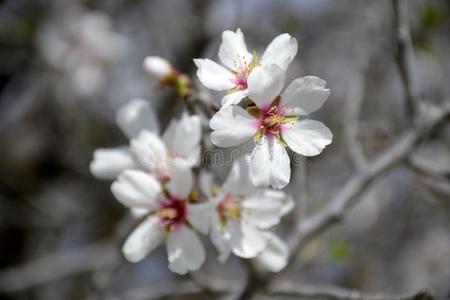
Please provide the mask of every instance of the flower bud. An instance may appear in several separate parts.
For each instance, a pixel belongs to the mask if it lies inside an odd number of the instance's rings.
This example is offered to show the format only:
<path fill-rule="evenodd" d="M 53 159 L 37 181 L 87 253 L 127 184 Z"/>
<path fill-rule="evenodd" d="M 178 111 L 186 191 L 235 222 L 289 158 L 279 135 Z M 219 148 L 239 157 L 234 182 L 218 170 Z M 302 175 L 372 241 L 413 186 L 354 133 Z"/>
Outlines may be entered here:
<path fill-rule="evenodd" d="M 159 80 L 163 80 L 174 73 L 174 69 L 168 60 L 155 56 L 150 56 L 146 58 L 145 59 L 143 65 L 145 70 L 150 74 L 154 76 Z"/>

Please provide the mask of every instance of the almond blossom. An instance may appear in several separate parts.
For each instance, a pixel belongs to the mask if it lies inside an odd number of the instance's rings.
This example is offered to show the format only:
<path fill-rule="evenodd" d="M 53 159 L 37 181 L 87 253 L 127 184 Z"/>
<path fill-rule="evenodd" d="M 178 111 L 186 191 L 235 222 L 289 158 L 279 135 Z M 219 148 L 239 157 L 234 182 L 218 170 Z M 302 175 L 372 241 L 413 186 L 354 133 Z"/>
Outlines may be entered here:
<path fill-rule="evenodd" d="M 220 91 L 228 90 L 228 94 L 222 100 L 222 106 L 226 107 L 230 105 L 239 103 L 242 99 L 248 96 L 248 78 L 256 66 L 268 66 L 274 64 L 278 66 L 285 71 L 296 55 L 298 47 L 296 39 L 285 33 L 278 36 L 270 43 L 260 59 L 257 57 L 256 53 L 250 53 L 247 48 L 241 29 L 237 29 L 236 32 L 226 30 L 222 34 L 222 42 L 219 48 L 218 56 L 224 67 L 209 59 L 193 59 L 198 68 L 197 75 L 204 86 L 210 89 Z"/>
<path fill-rule="evenodd" d="M 220 253 L 219 259 L 223 264 L 231 253 L 243 258 L 253 258 L 262 255 L 259 259 L 267 269 L 274 271 L 283 268 L 285 259 L 287 255 L 287 249 L 284 245 L 279 246 L 282 241 L 268 230 L 279 223 L 282 216 L 291 210 L 293 206 L 293 201 L 282 192 L 269 189 L 256 188 L 249 179 L 249 171 L 247 159 L 238 159 L 233 165 L 228 177 L 220 189 L 213 197 L 210 218 L 211 225 L 210 232 L 211 240 Z M 273 260 L 274 256 L 278 259 Z"/>
<path fill-rule="evenodd" d="M 202 233 L 207 233 L 208 223 L 207 211 L 204 204 L 189 204 L 189 196 L 192 190 L 192 174 L 189 168 L 173 167 L 171 179 L 163 185 L 152 176 L 145 172 L 138 170 L 127 170 L 120 174 L 117 180 L 112 184 L 111 189 L 115 197 L 128 208 L 140 211 L 142 220 L 126 240 L 123 246 L 122 251 L 126 259 L 131 262 L 137 262 L 143 259 L 160 244 L 165 241 L 168 255 L 169 269 L 175 273 L 182 274 L 199 269 L 205 260 L 205 251 L 199 238 L 194 229 Z"/>
<path fill-rule="evenodd" d="M 325 147 L 332 142 L 332 132 L 321 122 L 303 118 L 304 116 L 317 110 L 323 105 L 329 94 L 329 89 L 325 88 L 326 82 L 318 77 L 312 76 L 297 78 L 283 91 L 284 79 L 284 71 L 278 66 L 273 64 L 269 66 L 258 66 L 253 70 L 248 79 L 248 95 L 254 104 L 246 109 L 234 105 L 223 108 L 213 116 L 210 122 L 210 126 L 213 130 L 211 137 L 211 142 L 220 147 L 229 147 L 239 145 L 253 138 L 255 146 L 251 155 L 250 166 L 250 175 L 255 185 L 260 186 L 271 186 L 278 189 L 285 187 L 290 179 L 290 159 L 286 150 L 287 146 L 296 153 L 306 156 L 314 156 L 320 154 Z"/>
<path fill-rule="evenodd" d="M 90 165 L 91 173 L 99 179 L 114 179 L 123 171 L 127 169 L 138 169 L 150 173 L 162 182 L 170 179 L 172 166 L 176 164 L 189 168 L 196 164 L 198 160 L 200 149 L 199 143 L 201 136 L 200 120 L 198 116 L 189 116 L 184 113 L 179 121 L 172 120 L 161 139 L 158 135 L 158 130 L 154 122 L 155 117 L 148 102 L 141 99 L 135 99 L 120 107 L 116 115 L 116 121 L 118 125 L 130 140 L 129 145 L 115 148 L 97 149 L 94 153 L 94 158 Z"/>

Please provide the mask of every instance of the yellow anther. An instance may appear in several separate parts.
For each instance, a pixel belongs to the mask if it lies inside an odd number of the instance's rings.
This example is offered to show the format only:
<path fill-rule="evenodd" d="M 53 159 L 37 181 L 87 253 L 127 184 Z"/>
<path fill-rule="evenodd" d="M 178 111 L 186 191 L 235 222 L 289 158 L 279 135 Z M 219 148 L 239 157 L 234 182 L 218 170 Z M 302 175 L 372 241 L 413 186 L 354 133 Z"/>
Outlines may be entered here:
<path fill-rule="evenodd" d="M 175 210 L 170 208 L 165 208 L 167 209 L 163 209 L 159 211 L 158 211 L 157 215 L 163 218 L 172 219 L 176 217 L 177 213 Z"/>

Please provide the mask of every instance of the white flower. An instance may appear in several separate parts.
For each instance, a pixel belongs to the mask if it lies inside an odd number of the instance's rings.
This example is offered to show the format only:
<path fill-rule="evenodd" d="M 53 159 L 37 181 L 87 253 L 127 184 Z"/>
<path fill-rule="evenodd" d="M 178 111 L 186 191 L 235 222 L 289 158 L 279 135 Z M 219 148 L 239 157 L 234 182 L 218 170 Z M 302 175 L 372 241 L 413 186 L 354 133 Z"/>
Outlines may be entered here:
<path fill-rule="evenodd" d="M 296 79 L 281 93 L 284 82 L 284 72 L 277 64 L 263 67 L 259 66 L 254 68 L 248 79 L 248 88 L 249 98 L 256 104 L 245 109 L 234 105 L 223 108 L 211 119 L 210 126 L 213 130 L 210 140 L 219 147 L 229 147 L 238 145 L 254 137 L 255 147 L 251 155 L 250 168 L 250 174 L 254 184 L 258 186 L 270 186 L 280 189 L 288 184 L 290 177 L 290 159 L 285 148 L 287 146 L 297 153 L 306 156 L 314 156 L 320 154 L 325 147 L 332 142 L 332 133 L 322 122 L 300 118 L 319 109 L 325 102 L 329 94 L 329 90 L 325 88 L 326 82 L 318 77 L 308 76 Z"/>
<path fill-rule="evenodd" d="M 210 232 L 211 240 L 220 253 L 219 260 L 224 263 L 231 252 L 240 257 L 245 258 L 254 258 L 263 252 L 268 246 L 268 242 L 273 239 L 273 235 L 269 234 L 267 230 L 279 223 L 281 217 L 291 209 L 293 204 L 291 199 L 286 196 L 283 192 L 274 190 L 257 188 L 248 180 L 249 174 L 248 163 L 243 158 L 234 163 L 230 174 L 217 195 L 213 198 L 213 207 L 211 215 L 211 225 Z M 276 263 L 278 267 L 281 263 Z M 277 269 L 273 267 L 270 269 Z"/>
<path fill-rule="evenodd" d="M 143 65 L 145 70 L 150 74 L 157 78 L 159 80 L 163 80 L 174 73 L 175 71 L 173 67 L 170 62 L 163 58 L 155 56 L 150 56 L 146 58 L 145 59 Z"/>
<path fill-rule="evenodd" d="M 134 99 L 120 108 L 117 113 L 116 120 L 119 126 L 122 130 L 130 139 L 130 145 L 115 148 L 105 149 L 97 149 L 94 153 L 94 158 L 90 165 L 91 173 L 98 178 L 103 179 L 114 179 L 123 171 L 127 169 L 137 169 L 142 170 L 151 174 L 161 181 L 166 181 L 170 179 L 170 165 L 177 164 L 186 167 L 190 167 L 196 164 L 198 161 L 200 150 L 199 142 L 201 137 L 200 119 L 196 116 L 188 116 L 185 113 L 179 121 L 172 120 L 161 139 L 157 134 L 157 126 L 153 124 L 155 118 L 148 102 L 141 99 Z"/>
<path fill-rule="evenodd" d="M 185 274 L 190 271 L 198 270 L 205 260 L 205 252 L 201 242 L 194 229 L 205 234 L 208 230 L 208 218 L 205 204 L 189 204 L 187 198 L 192 189 L 192 174 L 189 168 L 173 167 L 171 180 L 164 187 L 152 176 L 142 171 L 136 170 L 125 170 L 112 185 L 111 189 L 116 198 L 123 204 L 133 210 L 139 210 L 143 219 L 127 239 L 123 246 L 122 251 L 126 259 L 131 262 L 137 262 L 143 259 L 154 249 L 165 240 L 168 255 L 169 269 L 177 274 Z"/>
<path fill-rule="evenodd" d="M 278 36 L 270 43 L 259 61 L 257 54 L 251 54 L 247 49 L 242 31 L 238 28 L 236 32 L 230 31 L 224 31 L 222 34 L 222 43 L 219 49 L 218 55 L 224 67 L 208 59 L 193 59 L 198 68 L 197 75 L 204 86 L 210 89 L 219 91 L 228 90 L 229 94 L 222 99 L 222 106 L 226 107 L 230 105 L 239 103 L 242 99 L 248 96 L 248 78 L 257 65 L 266 66 L 275 64 L 285 71 L 296 55 L 298 46 L 296 39 L 285 33 Z"/>

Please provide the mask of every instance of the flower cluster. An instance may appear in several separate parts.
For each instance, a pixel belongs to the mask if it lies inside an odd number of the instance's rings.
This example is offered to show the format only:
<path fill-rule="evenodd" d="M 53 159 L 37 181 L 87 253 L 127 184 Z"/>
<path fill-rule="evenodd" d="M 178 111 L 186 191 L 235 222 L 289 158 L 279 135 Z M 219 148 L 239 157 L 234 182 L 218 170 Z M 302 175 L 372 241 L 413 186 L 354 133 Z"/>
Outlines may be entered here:
<path fill-rule="evenodd" d="M 119 108 L 116 115 L 117 125 L 129 139 L 129 144 L 120 147 L 96 150 L 90 168 L 93 175 L 100 179 L 113 180 L 111 190 L 116 199 L 129 209 L 139 222 L 124 244 L 122 250 L 126 259 L 132 262 L 138 262 L 159 245 L 165 243 L 167 249 L 169 270 L 182 275 L 199 269 L 205 260 L 205 252 L 200 235 L 208 236 L 218 252 L 219 261 L 224 263 L 231 254 L 246 259 L 253 259 L 266 270 L 276 272 L 285 267 L 289 253 L 286 245 L 272 230 L 293 207 L 293 200 L 281 190 L 290 180 L 289 159 L 285 147 L 306 156 L 318 155 L 331 141 L 332 133 L 320 122 L 301 118 L 321 107 L 329 94 L 324 81 L 316 77 L 309 76 L 296 79 L 283 91 L 284 73 L 297 52 L 297 41 L 285 33 L 274 39 L 259 60 L 256 53 L 250 54 L 247 50 L 242 33 L 239 29 L 235 32 L 225 31 L 219 53 L 219 57 L 225 68 L 207 59 L 195 59 L 200 80 L 207 87 L 218 90 L 228 90 L 228 95 L 222 99 L 222 106 L 210 120 L 211 140 L 215 145 L 222 147 L 236 146 L 254 137 L 255 147 L 251 155 L 244 155 L 234 161 L 226 179 L 220 186 L 215 182 L 214 174 L 201 167 L 202 118 L 192 110 L 171 121 L 161 136 L 150 103 L 142 99 L 133 99 Z M 144 68 L 157 79 L 160 84 L 174 87 L 181 96 L 185 97 L 192 92 L 191 80 L 184 74 L 177 70 L 167 60 L 157 57 L 147 57 L 144 62 Z"/>

